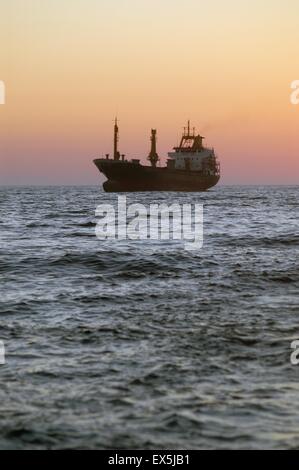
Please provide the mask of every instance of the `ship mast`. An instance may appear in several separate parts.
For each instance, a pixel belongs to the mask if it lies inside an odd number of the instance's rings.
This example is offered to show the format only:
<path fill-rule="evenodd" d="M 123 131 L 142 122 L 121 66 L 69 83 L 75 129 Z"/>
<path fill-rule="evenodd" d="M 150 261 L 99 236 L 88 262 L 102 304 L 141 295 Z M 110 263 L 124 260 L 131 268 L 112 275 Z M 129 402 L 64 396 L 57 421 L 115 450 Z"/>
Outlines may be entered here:
<path fill-rule="evenodd" d="M 115 118 L 114 129 L 114 160 L 119 160 L 120 158 L 120 154 L 118 150 L 118 139 L 119 141 L 118 133 L 118 129 L 117 118 Z"/>
<path fill-rule="evenodd" d="M 204 137 L 198 134 L 197 136 L 195 133 L 195 129 L 193 126 L 193 130 L 191 135 L 190 126 L 190 120 L 188 120 L 187 125 L 187 127 L 184 127 L 184 130 L 179 146 L 174 148 L 176 151 L 181 152 L 187 152 L 191 151 L 193 152 L 198 151 L 202 151 L 203 147 L 202 142 L 204 138 Z"/>
<path fill-rule="evenodd" d="M 156 133 L 157 133 L 156 129 L 152 129 L 151 132 L 151 139 L 150 137 L 151 143 L 151 149 L 149 154 L 148 159 L 153 167 L 156 167 L 157 162 L 159 161 L 159 157 L 156 150 Z"/>

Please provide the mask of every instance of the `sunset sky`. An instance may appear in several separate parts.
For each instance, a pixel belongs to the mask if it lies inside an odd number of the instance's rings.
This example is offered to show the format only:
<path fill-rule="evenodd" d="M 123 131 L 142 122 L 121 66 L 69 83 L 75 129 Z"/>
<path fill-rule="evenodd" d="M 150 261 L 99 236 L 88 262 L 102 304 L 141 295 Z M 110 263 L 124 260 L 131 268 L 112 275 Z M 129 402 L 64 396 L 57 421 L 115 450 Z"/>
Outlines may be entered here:
<path fill-rule="evenodd" d="M 291 82 L 299 78 L 299 0 L 25 0 L 2 0 L 0 10 L 0 79 L 6 84 L 6 104 L 0 107 L 0 184 L 96 184 L 103 180 L 91 159 L 112 151 L 113 118 L 118 115 L 120 132 L 120 151 L 130 157 L 141 157 L 144 161 L 149 151 L 149 135 L 151 127 L 158 128 L 158 154 L 163 158 L 177 142 L 187 119 L 206 137 L 206 144 L 214 147 L 221 161 L 223 184 L 299 184 L 299 107 L 290 103 Z"/>

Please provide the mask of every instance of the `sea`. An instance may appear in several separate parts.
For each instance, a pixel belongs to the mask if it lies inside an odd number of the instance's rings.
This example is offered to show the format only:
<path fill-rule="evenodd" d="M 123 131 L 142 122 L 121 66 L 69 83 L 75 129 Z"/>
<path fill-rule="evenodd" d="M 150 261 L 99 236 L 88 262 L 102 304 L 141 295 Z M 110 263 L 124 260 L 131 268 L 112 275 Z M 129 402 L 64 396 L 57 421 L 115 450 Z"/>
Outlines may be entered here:
<path fill-rule="evenodd" d="M 104 193 L 100 186 L 0 187 L 0 340 L 4 355 L 0 368 L 0 449 L 299 449 L 299 365 L 291 359 L 295 340 L 299 340 L 299 186 L 219 186 L 204 193 L 126 193 L 128 203 L 148 205 L 153 203 L 203 204 L 203 246 L 187 251 L 182 240 L 163 240 L 99 239 L 95 234 L 97 205 L 116 204 L 117 195 Z"/>

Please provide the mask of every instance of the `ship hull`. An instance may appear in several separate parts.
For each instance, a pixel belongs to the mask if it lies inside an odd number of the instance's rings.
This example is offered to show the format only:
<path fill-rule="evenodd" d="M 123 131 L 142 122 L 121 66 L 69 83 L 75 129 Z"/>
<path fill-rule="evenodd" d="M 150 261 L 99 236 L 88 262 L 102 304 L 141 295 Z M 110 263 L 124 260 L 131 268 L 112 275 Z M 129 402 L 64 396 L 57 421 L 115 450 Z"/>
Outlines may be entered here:
<path fill-rule="evenodd" d="M 107 181 L 104 182 L 103 187 L 106 192 L 131 192 L 154 191 L 172 191 L 193 192 L 204 191 L 216 185 L 220 179 L 220 175 L 204 175 L 200 172 L 196 171 L 190 171 L 174 169 L 145 166 L 138 163 L 123 161 L 119 161 L 103 159 L 97 159 L 93 161 L 101 173 L 107 177 Z"/>

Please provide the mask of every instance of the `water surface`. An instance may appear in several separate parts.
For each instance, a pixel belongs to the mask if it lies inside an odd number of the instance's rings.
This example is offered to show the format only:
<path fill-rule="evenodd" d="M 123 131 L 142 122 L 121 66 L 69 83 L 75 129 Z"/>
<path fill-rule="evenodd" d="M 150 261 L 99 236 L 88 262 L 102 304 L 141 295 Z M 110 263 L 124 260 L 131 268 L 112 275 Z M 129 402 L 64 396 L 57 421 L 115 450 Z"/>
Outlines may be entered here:
<path fill-rule="evenodd" d="M 299 187 L 217 187 L 206 193 L 128 194 L 129 202 L 195 202 L 204 204 L 204 246 L 200 251 L 187 252 L 179 241 L 99 241 L 94 234 L 96 205 L 103 202 L 116 202 L 116 195 L 103 193 L 98 187 L 44 187 L 0 188 L 0 338 L 6 346 L 6 365 L 0 365 L 0 447 L 25 449 L 88 448 L 235 448 L 299 448 L 299 366 L 290 365 L 290 341 L 299 338 L 299 256 Z"/>

